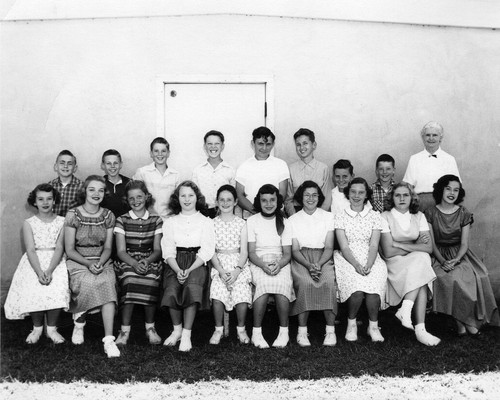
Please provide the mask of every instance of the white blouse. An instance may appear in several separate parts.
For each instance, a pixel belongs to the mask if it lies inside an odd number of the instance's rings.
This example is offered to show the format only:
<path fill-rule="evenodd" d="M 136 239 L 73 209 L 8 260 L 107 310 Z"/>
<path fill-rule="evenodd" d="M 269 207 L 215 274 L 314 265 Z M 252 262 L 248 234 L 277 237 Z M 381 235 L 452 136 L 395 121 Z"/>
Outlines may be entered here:
<path fill-rule="evenodd" d="M 407 231 L 410 227 L 412 214 L 408 211 L 404 213 L 399 212 L 396 208 L 392 208 L 389 212 L 392 214 L 395 220 L 403 230 Z M 429 226 L 427 222 L 425 217 L 423 218 L 419 218 L 419 232 L 425 231 L 429 231 Z M 390 229 L 389 224 L 382 213 L 382 233 L 390 233 Z"/>
<path fill-rule="evenodd" d="M 215 250 L 215 238 L 213 221 L 209 218 L 204 216 L 199 212 L 191 215 L 178 214 L 164 221 L 163 228 L 163 237 L 161 243 L 163 257 L 165 260 L 176 257 L 176 247 L 200 247 L 197 254 L 204 262 L 208 262 L 214 254 Z"/>
<path fill-rule="evenodd" d="M 304 247 L 318 249 L 323 249 L 325 246 L 325 241 L 327 233 L 332 231 L 335 229 L 334 218 L 333 214 L 318 207 L 312 215 L 307 214 L 304 210 L 302 210 L 290 217 L 288 221 L 291 238 L 296 239 L 299 243 L 300 248 Z"/>
<path fill-rule="evenodd" d="M 289 234 L 288 220 L 284 220 L 285 228 L 281 236 L 279 236 L 276 230 L 276 223 L 275 218 L 269 219 L 264 218 L 260 213 L 250 217 L 247 221 L 248 242 L 256 242 L 256 254 L 260 257 L 265 254 L 278 254 L 282 253 L 282 246 L 291 246 L 291 238 Z"/>

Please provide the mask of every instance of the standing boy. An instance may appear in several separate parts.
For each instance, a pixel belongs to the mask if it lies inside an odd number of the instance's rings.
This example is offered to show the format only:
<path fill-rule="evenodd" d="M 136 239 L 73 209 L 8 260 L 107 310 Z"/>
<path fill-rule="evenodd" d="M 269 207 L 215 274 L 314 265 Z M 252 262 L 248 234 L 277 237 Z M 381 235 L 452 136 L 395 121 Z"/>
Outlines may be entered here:
<path fill-rule="evenodd" d="M 150 156 L 153 160 L 153 163 L 140 168 L 136 172 L 133 177 L 134 180 L 143 180 L 155 200 L 153 208 L 154 215 L 159 215 L 164 219 L 168 217 L 170 211 L 168 205 L 171 195 L 180 182 L 179 173 L 175 170 L 168 167 L 167 160 L 170 154 L 169 142 L 164 137 L 157 137 L 150 143 Z"/>
<path fill-rule="evenodd" d="M 222 159 L 221 155 L 224 148 L 224 136 L 220 131 L 211 130 L 204 135 L 204 148 L 208 157 L 206 161 L 195 168 L 192 175 L 192 181 L 197 185 L 204 196 L 208 207 L 208 214 L 211 218 L 215 218 L 216 214 L 216 195 L 218 188 L 225 184 L 229 184 L 235 187 L 235 169 Z"/>
<path fill-rule="evenodd" d="M 123 215 L 130 210 L 128 203 L 124 199 L 125 191 L 125 187 L 130 180 L 129 178 L 124 176 L 119 173 L 122 167 L 122 160 L 121 155 L 116 149 L 109 149 L 103 153 L 102 158 L 101 169 L 107 174 L 103 176 L 106 180 L 106 193 L 101 205 L 103 207 L 111 210 L 116 217 Z"/>
<path fill-rule="evenodd" d="M 345 159 L 339 159 L 333 166 L 333 181 L 336 185 L 331 192 L 331 209 L 330 209 L 333 214 L 337 214 L 341 213 L 344 209 L 350 207 L 350 203 L 344 193 L 344 190 L 355 176 L 353 170 L 353 166 L 349 160 Z"/>
<path fill-rule="evenodd" d="M 254 150 L 254 156 L 248 159 L 241 164 L 237 170 L 236 175 L 236 189 L 238 196 L 238 204 L 243 210 L 243 214 L 244 220 L 256 213 L 253 207 L 253 201 L 261 186 L 265 184 L 271 184 L 278 188 L 281 195 L 286 198 L 289 175 L 288 165 L 282 160 L 270 155 L 275 143 L 275 136 L 269 128 L 263 126 L 255 129 L 252 133 L 252 140 L 251 144 Z"/>
<path fill-rule="evenodd" d="M 61 199 L 60 203 L 54 206 L 54 212 L 58 215 L 65 217 L 68 210 L 73 207 L 77 206 L 77 196 L 83 185 L 83 183 L 73 175 L 77 170 L 77 162 L 76 158 L 70 150 L 62 150 L 57 157 L 54 166 L 54 170 L 59 177 L 49 182 L 61 195 Z"/>
<path fill-rule="evenodd" d="M 317 146 L 314 132 L 308 129 L 301 128 L 293 136 L 295 142 L 296 152 L 300 159 L 289 165 L 290 178 L 288 182 L 287 195 L 285 203 L 285 208 L 289 217 L 301 209 L 300 205 L 294 200 L 294 195 L 299 186 L 306 180 L 310 180 L 317 183 L 325 196 L 325 200 L 320 208 L 329 211 L 331 202 L 331 179 L 329 170 L 327 165 L 319 161 L 314 158 L 314 152 Z"/>
<path fill-rule="evenodd" d="M 371 202 L 373 209 L 381 213 L 390 210 L 390 199 L 392 195 L 393 185 L 394 187 L 395 162 L 394 158 L 388 154 L 382 154 L 377 159 L 375 172 L 378 180 L 372 184 L 371 188 L 373 192 Z"/>

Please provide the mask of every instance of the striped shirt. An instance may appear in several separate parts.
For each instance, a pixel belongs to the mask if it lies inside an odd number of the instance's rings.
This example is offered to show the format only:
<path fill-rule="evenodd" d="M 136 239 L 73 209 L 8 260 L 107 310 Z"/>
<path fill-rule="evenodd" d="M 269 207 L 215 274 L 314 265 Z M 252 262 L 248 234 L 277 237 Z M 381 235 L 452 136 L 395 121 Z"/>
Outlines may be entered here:
<path fill-rule="evenodd" d="M 115 235 L 117 233 L 125 235 L 127 252 L 129 253 L 144 252 L 152 252 L 154 249 L 154 237 L 158 234 L 162 234 L 162 228 L 163 222 L 160 216 L 151 216 L 147 210 L 143 217 L 137 217 L 132 210 L 117 218 L 114 230 Z"/>

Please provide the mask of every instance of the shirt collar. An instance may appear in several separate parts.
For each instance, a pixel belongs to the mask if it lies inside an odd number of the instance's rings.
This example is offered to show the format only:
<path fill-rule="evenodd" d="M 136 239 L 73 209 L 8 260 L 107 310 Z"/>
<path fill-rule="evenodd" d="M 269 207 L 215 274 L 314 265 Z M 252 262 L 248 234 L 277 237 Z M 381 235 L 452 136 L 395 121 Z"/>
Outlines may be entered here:
<path fill-rule="evenodd" d="M 223 160 L 219 163 L 215 169 L 218 169 L 224 167 L 229 167 L 229 164 Z M 210 163 L 209 163 L 207 159 L 202 165 L 203 167 L 205 166 L 209 166 L 213 168 Z"/>
<path fill-rule="evenodd" d="M 350 207 L 345 208 L 345 212 L 350 216 L 353 217 L 357 217 L 355 216 L 359 215 L 364 218 L 369 212 L 370 210 L 369 206 L 368 208 L 366 203 L 362 211 L 360 212 L 353 211 Z"/>
<path fill-rule="evenodd" d="M 111 182 L 108 178 L 108 175 L 104 175 L 105 180 L 115 186 L 119 184 L 122 184 L 123 182 L 123 180 L 121 174 L 119 174 L 120 180 L 116 183 Z"/>
<path fill-rule="evenodd" d="M 317 161 L 314 157 L 310 162 L 307 163 L 305 162 L 301 159 L 299 159 L 300 164 L 299 164 L 301 169 L 304 169 L 308 167 L 313 169 L 316 167 Z"/>
<path fill-rule="evenodd" d="M 377 179 L 376 183 L 375 181 L 374 184 L 375 186 L 382 187 L 382 186 L 381 182 Z M 391 179 L 390 184 L 388 188 L 389 189 L 390 189 L 394 186 L 395 182 L 393 179 Z"/>
<path fill-rule="evenodd" d="M 154 162 L 150 164 L 146 166 L 145 165 L 145 169 L 149 171 L 158 171 L 160 174 L 160 171 L 155 167 L 155 163 Z M 167 169 L 164 175 L 167 174 L 174 174 L 179 173 L 174 169 L 172 168 L 167 165 Z"/>
<path fill-rule="evenodd" d="M 428 157 L 430 157 L 434 155 L 438 157 L 441 155 L 442 155 L 443 152 L 440 147 L 436 150 L 437 151 L 432 154 L 425 149 L 423 150 L 424 154 Z"/>
<path fill-rule="evenodd" d="M 143 220 L 147 220 L 149 217 L 149 213 L 147 209 L 142 217 L 137 216 L 132 209 L 131 211 L 130 209 L 129 213 L 130 217 L 134 220 L 142 219 Z"/>

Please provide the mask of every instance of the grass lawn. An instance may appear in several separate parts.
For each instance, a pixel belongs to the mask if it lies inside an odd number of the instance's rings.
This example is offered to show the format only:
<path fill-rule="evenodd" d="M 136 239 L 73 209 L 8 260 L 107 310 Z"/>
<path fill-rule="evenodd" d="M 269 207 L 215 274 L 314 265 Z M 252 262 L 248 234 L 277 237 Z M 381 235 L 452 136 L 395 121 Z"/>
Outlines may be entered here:
<path fill-rule="evenodd" d="M 346 321 L 345 310 L 341 307 L 340 324 L 336 326 L 338 345 L 332 348 L 323 348 L 324 322 L 322 313 L 312 313 L 309 322 L 311 348 L 301 348 L 296 344 L 297 318 L 290 318 L 290 344 L 284 349 L 257 349 L 250 345 L 240 345 L 236 338 L 234 315 L 231 316 L 231 334 L 217 346 L 208 345 L 208 341 L 213 331 L 213 320 L 210 312 L 198 313 L 193 332 L 193 350 L 187 354 L 162 346 L 150 346 L 144 335 L 143 315 L 138 307 L 133 320 L 131 337 L 120 358 L 108 360 L 103 352 L 101 340 L 103 332 L 99 315 L 90 316 L 85 331 L 85 343 L 80 346 L 71 345 L 72 322 L 70 314 L 64 314 L 59 331 L 69 342 L 55 347 L 45 336 L 37 345 L 27 345 L 24 341 L 31 328 L 31 320 L 9 321 L 1 314 L 1 381 L 42 382 L 70 382 L 83 379 L 87 381 L 102 383 L 147 382 L 154 380 L 162 383 L 208 381 L 216 379 L 238 379 L 258 381 L 269 381 L 275 379 L 316 379 L 348 376 L 377 375 L 390 377 L 432 374 L 500 371 L 500 328 L 484 328 L 480 337 L 457 337 L 451 320 L 444 315 L 427 314 L 427 329 L 442 339 L 441 345 L 429 348 L 417 342 L 412 332 L 401 327 L 394 316 L 395 308 L 380 313 L 380 324 L 385 343 L 372 343 L 366 335 L 366 318 L 358 329 L 359 341 L 352 344 L 344 340 Z M 277 334 L 278 326 L 276 312 L 271 308 L 265 318 L 263 330 L 265 338 L 271 344 Z M 167 312 L 160 311 L 157 318 L 157 330 L 164 340 L 170 332 L 171 324 Z M 246 329 L 251 333 L 251 315 Z"/>

